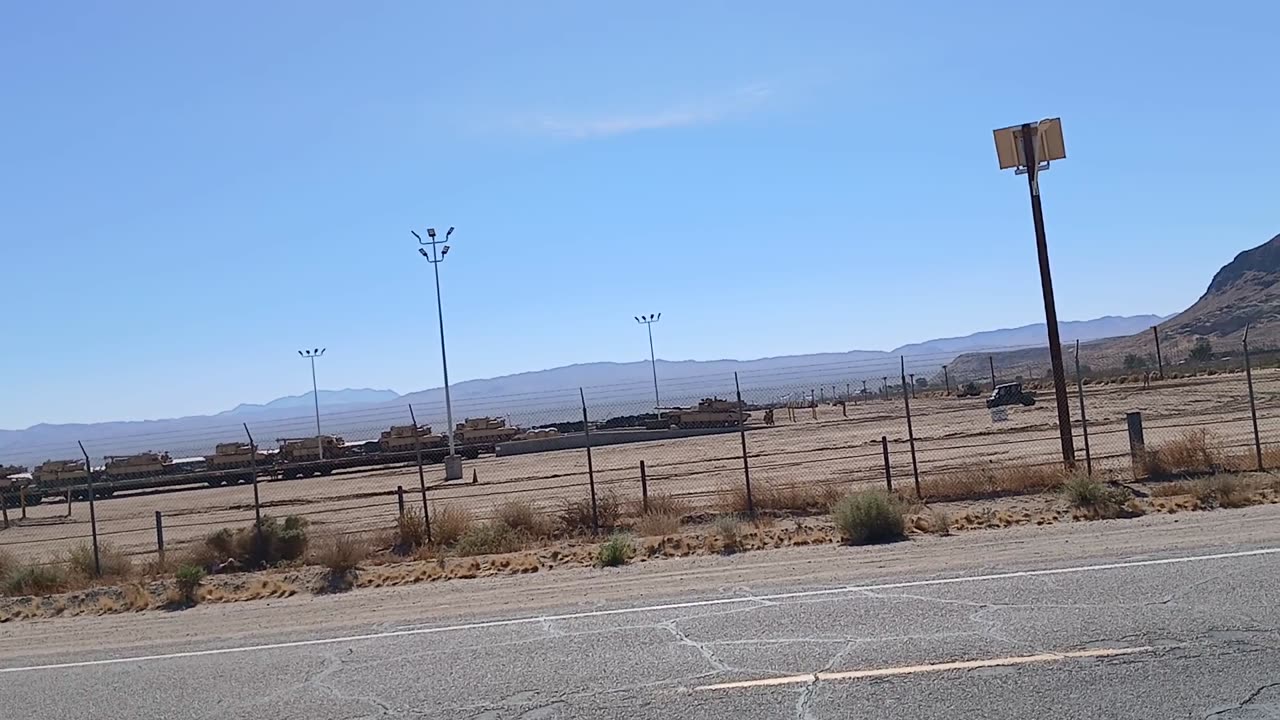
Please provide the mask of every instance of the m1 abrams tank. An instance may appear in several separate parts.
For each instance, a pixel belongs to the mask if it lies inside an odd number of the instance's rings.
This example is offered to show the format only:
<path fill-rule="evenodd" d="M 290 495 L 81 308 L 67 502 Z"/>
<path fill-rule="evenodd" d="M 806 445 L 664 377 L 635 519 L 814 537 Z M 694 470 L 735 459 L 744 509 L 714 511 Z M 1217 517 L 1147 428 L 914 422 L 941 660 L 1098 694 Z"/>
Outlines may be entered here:
<path fill-rule="evenodd" d="M 36 467 L 32 473 L 34 485 L 41 492 L 45 494 L 61 494 L 68 488 L 75 488 L 72 492 L 72 497 L 79 499 L 87 498 L 87 487 L 89 476 L 83 460 L 49 460 Z"/>
<path fill-rule="evenodd" d="M 249 468 L 255 463 L 259 468 L 265 468 L 270 461 L 267 455 L 260 450 L 254 453 L 249 443 L 243 442 L 217 443 L 214 455 L 205 456 L 208 470 L 225 470 Z"/>
<path fill-rule="evenodd" d="M 740 416 L 744 421 L 751 415 L 741 412 L 740 402 L 716 398 L 704 398 L 694 407 L 661 408 L 659 419 L 648 424 L 651 429 L 659 429 L 676 428 L 683 429 L 737 427 Z"/>
<path fill-rule="evenodd" d="M 330 475 L 336 467 L 329 461 L 335 461 L 347 456 L 348 450 L 342 438 L 337 436 L 321 435 L 318 443 L 315 436 L 300 438 L 285 438 L 277 440 L 280 444 L 277 459 L 281 477 L 286 480 L 310 475 Z M 323 456 L 319 453 L 322 446 Z"/>
<path fill-rule="evenodd" d="M 148 477 L 165 474 L 169 469 L 172 461 L 168 453 L 158 453 L 149 451 L 126 456 L 105 456 L 105 473 L 108 479 L 128 479 Z"/>
<path fill-rule="evenodd" d="M 378 443 L 380 451 L 390 453 L 411 452 L 419 449 L 429 449 L 441 447 L 447 444 L 447 438 L 442 434 L 433 434 L 431 426 L 422 424 L 415 429 L 415 425 L 404 425 L 402 426 L 393 426 L 388 430 L 381 433 Z"/>
<path fill-rule="evenodd" d="M 484 417 L 480 418 L 468 418 L 455 426 L 455 442 L 461 443 L 465 445 L 491 445 L 512 440 L 521 432 L 518 428 L 508 427 L 504 419 L 498 418 Z"/>

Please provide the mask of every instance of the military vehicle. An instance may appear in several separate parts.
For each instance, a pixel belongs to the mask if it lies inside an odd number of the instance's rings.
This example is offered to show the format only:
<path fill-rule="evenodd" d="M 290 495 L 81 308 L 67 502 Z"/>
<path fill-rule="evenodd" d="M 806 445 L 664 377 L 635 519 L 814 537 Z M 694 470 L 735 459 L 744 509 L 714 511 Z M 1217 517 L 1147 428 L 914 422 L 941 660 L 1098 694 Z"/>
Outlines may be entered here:
<path fill-rule="evenodd" d="M 62 494 L 71 489 L 73 498 L 84 499 L 88 497 L 87 488 L 89 477 L 83 460 L 49 460 L 36 467 L 31 474 L 36 488 L 45 495 Z"/>
<path fill-rule="evenodd" d="M 22 505 L 35 505 L 40 503 L 43 497 L 38 488 L 34 486 L 34 482 L 26 467 L 18 466 L 0 466 L 0 502 L 10 507 L 18 507 Z"/>
<path fill-rule="evenodd" d="M 468 418 L 455 426 L 455 442 L 465 445 L 474 445 L 487 446 L 512 440 L 521 432 L 518 428 L 508 427 L 505 420 L 501 418 L 480 417 L 482 418 Z"/>
<path fill-rule="evenodd" d="M 125 456 L 105 456 L 105 474 L 108 479 L 130 479 L 148 477 L 166 474 L 170 468 L 172 461 L 168 453 L 158 453 L 149 451 Z"/>
<path fill-rule="evenodd" d="M 260 468 L 266 468 L 270 462 L 269 456 L 260 450 L 253 452 L 248 442 L 217 443 L 214 455 L 205 456 L 208 470 L 226 470 L 250 468 L 254 465 Z"/>
<path fill-rule="evenodd" d="M 427 425 L 416 426 L 410 424 L 401 426 L 393 426 L 388 430 L 381 433 L 378 443 L 380 452 L 392 453 L 413 452 L 419 448 L 426 449 L 437 448 L 447 445 L 447 438 L 442 434 L 433 434 L 431 426 Z"/>
<path fill-rule="evenodd" d="M 986 407 L 991 408 L 1014 405 L 1033 406 L 1036 401 L 1034 394 L 1028 391 L 1024 390 L 1021 383 L 1008 383 L 998 385 L 986 401 Z"/>
<path fill-rule="evenodd" d="M 737 401 L 730 401 L 718 398 L 704 398 L 694 407 L 682 407 L 660 408 L 659 420 L 647 423 L 651 429 L 679 428 L 680 429 L 736 427 L 740 417 L 745 421 L 751 415 L 742 412 L 741 404 Z"/>
<path fill-rule="evenodd" d="M 979 397 L 982 393 L 977 384 L 973 382 L 969 382 L 958 387 L 956 393 L 957 397 Z"/>

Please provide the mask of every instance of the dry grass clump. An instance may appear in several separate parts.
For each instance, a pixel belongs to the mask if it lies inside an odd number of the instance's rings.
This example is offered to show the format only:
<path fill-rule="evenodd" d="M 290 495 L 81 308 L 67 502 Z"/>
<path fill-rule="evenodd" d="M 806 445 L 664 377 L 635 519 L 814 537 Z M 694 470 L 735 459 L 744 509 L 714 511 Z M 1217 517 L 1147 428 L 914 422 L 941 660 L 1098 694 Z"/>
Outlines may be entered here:
<path fill-rule="evenodd" d="M 1239 460 L 1227 455 L 1219 449 L 1222 445 L 1220 438 L 1204 429 L 1187 430 L 1177 438 L 1155 448 L 1148 448 L 1140 460 L 1139 467 L 1142 474 L 1150 478 L 1158 478 L 1180 475 L 1214 473 L 1226 470 L 1235 470 Z"/>
<path fill-rule="evenodd" d="M 322 539 L 312 551 L 310 559 L 315 564 L 323 566 L 334 576 L 342 576 L 354 571 L 369 557 L 371 548 L 367 538 L 357 533 L 339 533 Z"/>
<path fill-rule="evenodd" d="M 416 509 L 409 509 L 403 514 L 398 516 L 392 539 L 392 551 L 398 554 L 409 555 L 427 544 L 427 524 L 422 512 Z"/>
<path fill-rule="evenodd" d="M 735 515 L 720 515 L 714 522 L 714 529 L 721 541 L 721 548 L 723 553 L 732 553 L 740 550 L 740 533 L 741 525 L 739 517 Z"/>
<path fill-rule="evenodd" d="M 931 500 L 944 501 L 986 498 L 1054 491 L 1062 488 L 1067 474 L 1060 466 L 1038 466 L 991 468 L 966 472 L 955 472 L 933 478 L 926 478 L 921 487 L 922 494 Z"/>
<path fill-rule="evenodd" d="M 920 517 L 921 523 L 921 529 L 932 534 L 943 536 L 950 536 L 952 523 L 951 519 L 947 513 L 939 508 L 933 507 L 928 507 Z"/>
<path fill-rule="evenodd" d="M 470 513 L 463 508 L 451 505 L 437 505 L 433 514 L 432 519 L 433 540 L 437 544 L 443 546 L 453 545 L 466 535 L 473 525 L 473 519 Z"/>
<path fill-rule="evenodd" d="M 850 495 L 837 502 L 832 508 L 832 517 L 845 543 L 856 545 L 889 542 L 905 539 L 905 526 L 904 507 L 899 500 L 881 491 L 866 491 Z"/>
<path fill-rule="evenodd" d="M 1092 519 L 1111 519 L 1136 513 L 1131 506 L 1132 494 L 1124 488 L 1107 485 L 1083 474 L 1076 474 L 1069 478 L 1062 488 L 1069 503 Z"/>
<path fill-rule="evenodd" d="M 564 530 L 571 533 L 593 530 L 592 502 L 589 496 L 578 500 L 566 501 L 558 514 L 558 522 Z M 597 495 L 596 504 L 596 515 L 600 529 L 610 529 L 616 526 L 621 514 L 620 504 L 613 492 Z"/>
<path fill-rule="evenodd" d="M 1204 507 L 1238 508 L 1254 504 L 1256 500 L 1254 484 L 1236 475 L 1223 474 L 1202 479 L 1193 483 L 1192 493 L 1198 502 Z"/>
<path fill-rule="evenodd" d="M 766 483 L 753 484 L 750 505 L 745 486 L 737 485 L 721 492 L 719 510 L 724 513 L 741 515 L 750 513 L 753 508 L 757 512 L 812 514 L 827 512 L 836 501 L 840 499 L 842 492 L 837 485 L 815 483 L 792 485 L 774 485 Z"/>
<path fill-rule="evenodd" d="M 14 596 L 37 595 L 35 596 L 47 595 L 71 589 L 72 582 L 63 566 L 59 564 L 42 564 L 30 563 L 12 567 L 0 580 L 4 594 Z"/>
<path fill-rule="evenodd" d="M 497 520 L 514 530 L 533 538 L 544 538 L 552 534 L 552 526 L 550 520 L 535 507 L 532 503 L 513 499 L 503 503 L 496 508 L 495 513 Z"/>
<path fill-rule="evenodd" d="M 637 503 L 638 515 L 657 515 L 674 516 L 678 519 L 689 512 L 688 502 L 680 498 L 666 494 L 651 494 L 648 499 L 647 511 L 641 503 Z"/>
<path fill-rule="evenodd" d="M 476 524 L 469 527 L 451 548 L 459 556 L 468 556 L 509 553 L 522 549 L 526 539 L 518 532 L 504 523 L 495 521 Z"/>
<path fill-rule="evenodd" d="M 101 569 L 100 578 L 95 570 L 94 555 L 92 545 L 86 542 L 77 545 L 68 551 L 63 559 L 68 570 L 75 579 L 88 583 L 96 580 L 115 581 L 126 579 L 133 575 L 134 569 L 131 558 L 113 544 L 104 542 L 99 544 L 99 562 Z"/>
<path fill-rule="evenodd" d="M 651 537 L 671 535 L 678 533 L 681 527 L 681 515 L 649 512 L 638 517 L 634 524 L 634 532 L 643 537 Z"/>

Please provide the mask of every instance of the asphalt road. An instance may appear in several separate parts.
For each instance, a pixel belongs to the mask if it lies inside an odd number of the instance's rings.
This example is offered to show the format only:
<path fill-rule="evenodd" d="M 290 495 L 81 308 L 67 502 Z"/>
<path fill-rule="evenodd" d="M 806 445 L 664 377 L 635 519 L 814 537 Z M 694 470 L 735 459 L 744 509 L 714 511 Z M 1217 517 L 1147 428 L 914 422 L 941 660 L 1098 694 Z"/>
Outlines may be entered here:
<path fill-rule="evenodd" d="M 0 629 L 0 718 L 85 718 L 731 718 L 1280 718 L 1280 506 L 1241 510 L 1045 528 L 982 532 L 871 549 L 809 548 L 654 563 L 611 571 L 588 570 L 353 593 L 342 596 L 196 608 L 192 611 L 12 624 Z"/>

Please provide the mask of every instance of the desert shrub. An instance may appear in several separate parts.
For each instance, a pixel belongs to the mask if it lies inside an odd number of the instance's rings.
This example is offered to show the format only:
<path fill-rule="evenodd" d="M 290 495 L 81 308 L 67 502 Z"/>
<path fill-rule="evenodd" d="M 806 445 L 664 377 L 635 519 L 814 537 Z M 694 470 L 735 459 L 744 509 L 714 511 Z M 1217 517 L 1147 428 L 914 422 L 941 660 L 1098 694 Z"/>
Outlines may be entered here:
<path fill-rule="evenodd" d="M 12 569 L 16 568 L 19 564 L 14 556 L 7 550 L 0 548 L 0 578 L 6 576 Z"/>
<path fill-rule="evenodd" d="M 1068 501 L 1072 506 L 1085 512 L 1087 516 L 1096 519 L 1107 519 L 1119 517 L 1126 514 L 1126 506 L 1132 498 L 1131 493 L 1125 489 L 1104 484 L 1086 475 L 1078 474 L 1068 478 L 1063 489 Z"/>
<path fill-rule="evenodd" d="M 133 564 L 131 558 L 112 543 L 99 543 L 99 562 L 101 569 L 101 578 L 117 580 L 127 578 L 133 574 Z M 99 577 L 95 569 L 94 555 L 92 545 L 86 542 L 78 544 L 67 552 L 64 561 L 72 575 L 84 580 L 92 580 Z"/>
<path fill-rule="evenodd" d="M 175 587 L 177 595 L 176 600 L 181 604 L 188 606 L 196 604 L 198 600 L 198 589 L 206 574 L 204 568 L 194 565 L 182 565 L 175 573 Z"/>
<path fill-rule="evenodd" d="M 14 596 L 35 595 L 47 595 L 66 590 L 71 584 L 65 569 L 60 564 L 27 564 L 12 567 L 3 578 L 3 589 L 5 594 Z"/>
<path fill-rule="evenodd" d="M 326 568 L 332 577 L 340 577 L 357 570 L 359 566 L 370 554 L 368 539 L 357 534 L 340 533 L 323 539 L 313 551 L 313 558 L 316 563 Z"/>
<path fill-rule="evenodd" d="M 1195 484 L 1191 482 L 1167 482 L 1152 487 L 1149 492 L 1152 497 L 1172 497 L 1184 495 L 1195 496 Z"/>
<path fill-rule="evenodd" d="M 436 507 L 432 517 L 432 524 L 433 538 L 435 543 L 442 546 L 449 546 L 455 544 L 471 529 L 473 522 L 471 514 L 463 508 L 451 505 L 441 505 Z"/>
<path fill-rule="evenodd" d="M 946 536 L 950 535 L 951 520 L 947 513 L 939 508 L 933 507 L 928 508 L 923 516 L 927 532 L 941 536 Z"/>
<path fill-rule="evenodd" d="M 1147 477 L 1162 477 L 1179 474 L 1208 473 L 1227 468 L 1234 464 L 1218 448 L 1222 445 L 1218 437 L 1203 429 L 1185 431 L 1180 436 L 1153 449 L 1148 449 L 1141 459 L 1140 468 Z"/>
<path fill-rule="evenodd" d="M 229 560 L 239 567 L 258 567 L 297 560 L 303 556 L 307 547 L 307 520 L 297 516 L 286 516 L 282 522 L 271 516 L 262 516 L 260 523 L 237 529 L 223 528 L 206 536 L 201 547 L 191 549 L 188 563 L 202 567 L 208 571 L 216 568 Z"/>
<path fill-rule="evenodd" d="M 1236 476 L 1223 474 L 1200 480 L 1192 484 L 1192 494 L 1203 507 L 1237 508 L 1253 504 L 1254 500 L 1253 486 Z"/>
<path fill-rule="evenodd" d="M 681 519 L 679 515 L 650 512 L 641 516 L 635 521 L 634 529 L 637 534 L 644 537 L 664 536 L 678 533 L 681 526 Z"/>
<path fill-rule="evenodd" d="M 624 564 L 632 557 L 633 549 L 630 537 L 616 532 L 600 545 L 597 554 L 597 563 L 602 567 L 616 567 Z"/>
<path fill-rule="evenodd" d="M 689 511 L 688 503 L 682 499 L 666 494 L 657 493 L 649 495 L 647 512 L 641 508 L 639 514 L 645 514 L 665 516 L 674 516 L 678 520 Z"/>
<path fill-rule="evenodd" d="M 929 499 L 942 501 L 994 497 L 1042 492 L 1059 489 L 1062 485 L 1065 477 L 1064 471 L 1058 466 L 1029 466 L 1019 467 L 988 468 L 970 471 L 959 471 L 927 479 L 922 484 L 921 492 Z"/>
<path fill-rule="evenodd" d="M 411 508 L 397 518 L 396 525 L 392 541 L 393 551 L 399 554 L 405 555 L 410 554 L 427 543 L 427 528 L 425 518 L 421 511 Z"/>
<path fill-rule="evenodd" d="M 736 552 L 740 547 L 740 521 L 737 515 L 721 515 L 714 521 L 714 530 L 720 538 L 722 551 L 728 553 Z"/>
<path fill-rule="evenodd" d="M 568 532 L 590 531 L 593 527 L 592 518 L 592 504 L 589 496 L 578 500 L 566 501 L 558 514 L 559 524 Z M 616 496 L 611 493 L 606 493 L 597 496 L 596 511 L 599 527 L 603 529 L 610 529 L 616 526 L 620 515 L 620 506 Z"/>
<path fill-rule="evenodd" d="M 504 523 L 498 522 L 486 522 L 470 526 L 456 542 L 453 546 L 454 552 L 460 556 L 467 556 L 508 553 L 520 550 L 524 543 L 521 534 Z"/>
<path fill-rule="evenodd" d="M 532 503 L 516 500 L 509 500 L 496 507 L 495 514 L 498 521 L 519 532 L 535 538 L 545 537 L 551 534 L 551 524 L 546 516 L 541 513 Z"/>
<path fill-rule="evenodd" d="M 856 545 L 894 541 L 905 538 L 905 523 L 903 507 L 899 501 L 885 493 L 877 491 L 867 491 L 847 496 L 835 504 L 832 509 L 832 517 L 845 542 Z"/>

